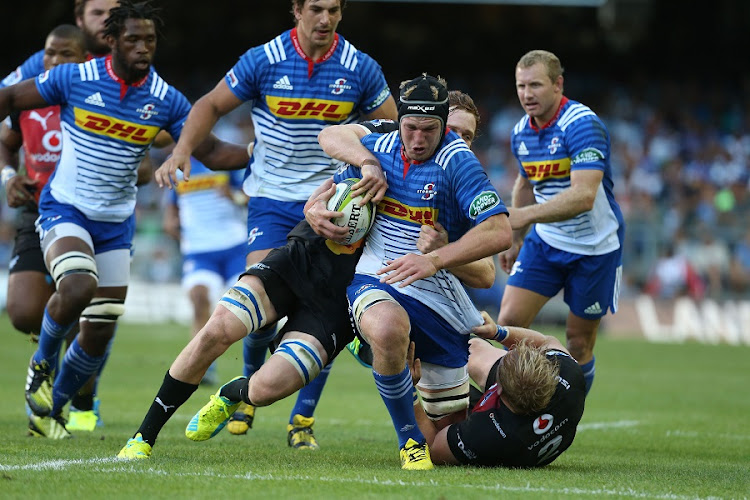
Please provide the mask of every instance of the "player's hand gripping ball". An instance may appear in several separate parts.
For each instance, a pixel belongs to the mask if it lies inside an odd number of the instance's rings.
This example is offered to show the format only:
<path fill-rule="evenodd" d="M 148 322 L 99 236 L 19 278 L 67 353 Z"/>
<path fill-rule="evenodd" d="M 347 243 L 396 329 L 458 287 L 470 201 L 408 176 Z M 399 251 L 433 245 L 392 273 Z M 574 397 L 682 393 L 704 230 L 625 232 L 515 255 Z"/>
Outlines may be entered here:
<path fill-rule="evenodd" d="M 338 211 L 343 212 L 343 216 L 331 220 L 335 225 L 348 228 L 349 232 L 343 243 L 347 245 L 353 244 L 365 237 L 371 228 L 375 218 L 376 208 L 374 204 L 370 202 L 363 206 L 359 205 L 363 196 L 351 197 L 352 186 L 361 180 L 353 177 L 339 182 L 336 186 L 336 192 L 330 199 L 327 204 L 327 209 L 331 211 Z"/>

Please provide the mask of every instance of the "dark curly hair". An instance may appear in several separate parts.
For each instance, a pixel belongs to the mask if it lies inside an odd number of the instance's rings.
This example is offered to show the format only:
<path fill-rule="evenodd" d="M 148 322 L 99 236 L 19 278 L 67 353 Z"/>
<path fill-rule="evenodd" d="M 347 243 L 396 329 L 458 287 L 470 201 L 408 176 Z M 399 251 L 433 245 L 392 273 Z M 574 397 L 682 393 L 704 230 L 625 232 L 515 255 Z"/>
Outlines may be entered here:
<path fill-rule="evenodd" d="M 110 10 L 109 15 L 105 22 L 105 27 L 104 36 L 110 35 L 116 38 L 122 33 L 125 27 L 125 21 L 128 19 L 141 19 L 150 20 L 154 22 L 158 32 L 163 23 L 162 19 L 158 15 L 161 9 L 153 6 L 148 0 L 135 3 L 129 0 L 121 0 L 119 6 Z"/>

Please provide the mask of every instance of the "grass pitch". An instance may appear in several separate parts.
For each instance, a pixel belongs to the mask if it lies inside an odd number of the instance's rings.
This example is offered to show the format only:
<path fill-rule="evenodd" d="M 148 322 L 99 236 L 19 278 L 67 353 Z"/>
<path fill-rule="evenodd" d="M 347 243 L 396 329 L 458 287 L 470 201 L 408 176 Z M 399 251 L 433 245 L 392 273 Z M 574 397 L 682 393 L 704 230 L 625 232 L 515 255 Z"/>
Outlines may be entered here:
<path fill-rule="evenodd" d="M 539 470 L 513 470 L 439 466 L 435 471 L 409 472 L 400 471 L 395 433 L 369 373 L 344 352 L 336 361 L 316 414 L 315 432 L 322 449 L 316 452 L 294 451 L 286 446 L 286 425 L 293 397 L 257 411 L 254 428 L 244 437 L 224 433 L 204 443 L 193 443 L 183 436 L 186 423 L 216 389 L 200 388 L 164 428 L 150 460 L 135 463 L 115 461 L 115 455 L 137 428 L 172 360 L 187 341 L 187 328 L 179 325 L 120 325 L 113 351 L 100 385 L 104 426 L 92 433 L 76 433 L 74 440 L 58 441 L 27 437 L 23 398 L 26 367 L 34 347 L 1 316 L 0 365 L 0 497 L 5 498 L 359 498 L 632 498 L 685 499 L 746 498 L 750 493 L 750 388 L 750 347 L 649 344 L 643 341 L 609 339 L 602 334 L 596 348 L 597 375 L 574 445 L 550 466 Z M 237 344 L 219 361 L 220 378 L 227 380 L 241 372 L 241 352 Z"/>

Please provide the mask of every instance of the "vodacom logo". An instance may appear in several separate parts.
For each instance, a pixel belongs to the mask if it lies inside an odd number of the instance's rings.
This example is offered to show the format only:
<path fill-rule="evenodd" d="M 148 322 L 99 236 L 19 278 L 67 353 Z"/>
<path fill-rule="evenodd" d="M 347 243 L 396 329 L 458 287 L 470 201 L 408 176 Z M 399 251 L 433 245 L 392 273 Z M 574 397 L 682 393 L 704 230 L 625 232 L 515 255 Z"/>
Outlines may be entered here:
<path fill-rule="evenodd" d="M 62 147 L 62 141 L 61 132 L 57 130 L 53 130 L 45 133 L 42 139 L 42 146 L 50 152 L 56 153 L 61 151 Z"/>

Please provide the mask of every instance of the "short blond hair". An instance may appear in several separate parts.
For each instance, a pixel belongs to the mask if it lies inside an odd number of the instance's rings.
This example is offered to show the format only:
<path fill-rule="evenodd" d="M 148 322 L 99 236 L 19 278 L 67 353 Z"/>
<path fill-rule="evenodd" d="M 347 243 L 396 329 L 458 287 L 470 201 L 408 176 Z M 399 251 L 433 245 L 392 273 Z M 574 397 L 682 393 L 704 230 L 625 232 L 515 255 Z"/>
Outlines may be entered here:
<path fill-rule="evenodd" d="M 545 408 L 549 403 L 557 387 L 559 375 L 559 365 L 548 358 L 543 350 L 530 344 L 527 339 L 523 339 L 514 346 L 504 357 L 497 371 L 497 381 L 502 389 L 502 393 L 517 414 L 528 415 L 537 413 Z"/>
<path fill-rule="evenodd" d="M 551 81 L 555 82 L 557 78 L 563 75 L 564 70 L 558 57 L 551 52 L 543 50 L 532 50 L 523 55 L 516 65 L 517 68 L 528 68 L 538 63 L 544 64 L 547 70 L 547 74 Z"/>

